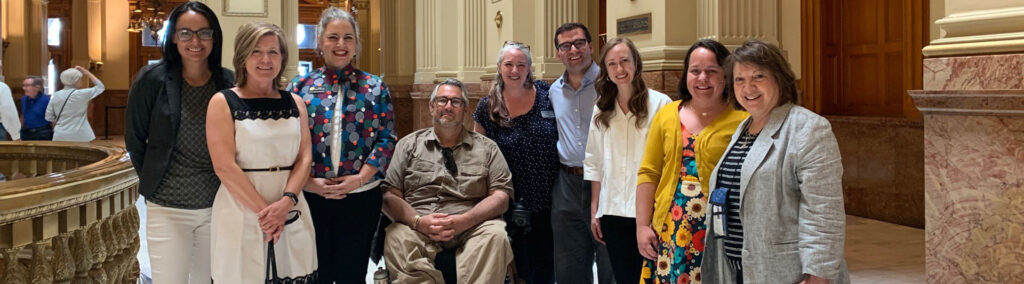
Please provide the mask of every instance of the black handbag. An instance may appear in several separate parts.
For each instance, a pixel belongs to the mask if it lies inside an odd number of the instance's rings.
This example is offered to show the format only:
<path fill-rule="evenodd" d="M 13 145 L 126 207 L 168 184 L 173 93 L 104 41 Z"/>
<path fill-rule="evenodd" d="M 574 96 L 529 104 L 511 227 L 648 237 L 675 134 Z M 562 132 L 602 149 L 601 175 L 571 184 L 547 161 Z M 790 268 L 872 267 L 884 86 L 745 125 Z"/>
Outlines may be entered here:
<path fill-rule="evenodd" d="M 268 246 L 266 266 L 266 284 L 299 284 L 316 283 L 318 276 L 317 271 L 314 271 L 310 274 L 306 276 L 293 279 L 294 278 L 286 277 L 282 278 L 278 276 L 277 265 L 273 240 L 268 241 Z M 297 213 L 293 216 L 288 218 L 285 223 L 286 226 L 296 221 L 302 213 L 297 210 L 291 210 L 288 214 Z"/>

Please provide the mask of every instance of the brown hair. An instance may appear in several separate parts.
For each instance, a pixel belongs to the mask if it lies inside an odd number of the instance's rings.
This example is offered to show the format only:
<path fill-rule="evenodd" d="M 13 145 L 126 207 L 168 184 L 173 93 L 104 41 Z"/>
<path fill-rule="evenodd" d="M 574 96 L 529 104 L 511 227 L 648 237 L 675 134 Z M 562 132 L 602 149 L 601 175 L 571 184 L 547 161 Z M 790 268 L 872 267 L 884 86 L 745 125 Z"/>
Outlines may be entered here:
<path fill-rule="evenodd" d="M 635 68 L 631 84 L 635 92 L 629 100 L 628 105 L 629 111 L 634 114 L 636 128 L 641 128 L 646 120 L 649 110 L 647 109 L 648 89 L 642 77 L 642 61 L 639 53 L 632 41 L 627 38 L 615 38 L 608 41 L 602 49 L 600 57 L 600 72 L 595 83 L 595 88 L 598 94 L 596 105 L 600 111 L 595 116 L 596 123 L 599 127 L 608 128 L 610 119 L 615 115 L 616 99 L 618 92 L 617 86 L 610 80 L 605 63 L 608 54 L 613 47 L 624 43 L 628 48 L 632 57 Z"/>
<path fill-rule="evenodd" d="M 281 88 L 281 77 L 284 71 L 285 64 L 288 60 L 288 45 L 283 32 L 277 25 L 266 23 L 247 23 L 240 27 L 235 38 L 235 53 L 233 59 L 233 63 L 235 70 L 235 79 L 237 87 L 244 87 L 247 83 L 247 75 L 245 65 L 246 59 L 253 53 L 260 38 L 267 35 L 273 35 L 277 37 L 280 47 L 280 51 L 282 57 L 281 68 L 273 81 L 273 86 L 276 90 Z"/>
<path fill-rule="evenodd" d="M 790 65 L 783 55 L 781 50 L 777 46 L 758 40 L 748 40 L 743 45 L 738 48 L 727 58 L 725 67 L 726 83 L 729 87 L 733 85 L 733 73 L 736 64 L 749 64 L 768 71 L 774 78 L 779 88 L 779 100 L 778 107 L 787 103 L 798 103 L 796 79 Z M 729 94 L 728 99 L 733 108 L 740 110 L 746 110 L 738 102 L 735 97 L 735 88 L 727 88 Z"/>

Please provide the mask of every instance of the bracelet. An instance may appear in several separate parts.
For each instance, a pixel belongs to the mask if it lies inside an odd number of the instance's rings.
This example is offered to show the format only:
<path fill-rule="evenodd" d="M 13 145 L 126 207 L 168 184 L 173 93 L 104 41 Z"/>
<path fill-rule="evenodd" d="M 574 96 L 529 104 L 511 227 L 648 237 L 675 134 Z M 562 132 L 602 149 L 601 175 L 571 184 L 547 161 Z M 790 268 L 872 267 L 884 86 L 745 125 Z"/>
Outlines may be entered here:
<path fill-rule="evenodd" d="M 360 183 L 360 187 L 364 185 L 365 185 L 365 181 L 364 183 L 363 180 L 361 176 L 362 175 L 357 174 L 357 176 L 359 179 Z"/>
<path fill-rule="evenodd" d="M 284 196 L 291 198 L 293 202 L 293 206 L 298 204 L 298 199 L 295 193 L 289 192 L 284 192 L 283 195 Z"/>
<path fill-rule="evenodd" d="M 412 227 L 414 231 L 417 230 L 418 225 L 420 220 L 422 216 L 418 214 L 414 217 L 414 223 L 413 221 Z"/>

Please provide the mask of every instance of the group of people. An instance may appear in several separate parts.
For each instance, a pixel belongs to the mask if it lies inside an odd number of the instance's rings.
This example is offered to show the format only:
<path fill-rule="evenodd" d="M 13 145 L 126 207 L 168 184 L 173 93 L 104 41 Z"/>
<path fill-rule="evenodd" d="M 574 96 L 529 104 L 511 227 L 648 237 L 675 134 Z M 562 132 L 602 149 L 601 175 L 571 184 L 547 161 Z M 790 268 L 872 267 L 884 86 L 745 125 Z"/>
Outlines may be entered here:
<path fill-rule="evenodd" d="M 0 141 L 50 141 L 90 142 L 96 138 L 88 121 L 88 107 L 91 100 L 101 94 L 105 89 L 104 85 L 87 69 L 80 66 L 76 66 L 60 73 L 60 80 L 64 88 L 48 96 L 44 91 L 44 79 L 38 76 L 28 76 L 22 83 L 23 95 L 20 100 L 21 115 L 15 106 L 10 87 L 5 82 L 0 82 Z M 85 88 L 85 78 L 92 82 L 92 87 Z"/>
<path fill-rule="evenodd" d="M 777 46 L 752 40 L 732 52 L 714 40 L 700 40 L 686 52 L 679 101 L 646 87 L 639 50 L 628 38 L 609 39 L 594 62 L 590 32 L 579 22 L 558 26 L 553 41 L 566 72 L 551 84 L 533 77 L 530 46 L 509 40 L 499 50 L 494 84 L 472 113 L 472 127 L 464 126 L 470 103 L 464 83 L 451 78 L 436 85 L 428 100 L 433 125 L 397 139 L 391 94 L 380 77 L 355 68 L 361 45 L 358 24 L 351 15 L 335 7 L 324 10 L 316 27 L 317 51 L 326 64 L 281 86 L 282 69 L 290 50 L 280 26 L 262 23 L 246 23 L 237 32 L 232 71 L 221 66 L 223 32 L 213 11 L 201 2 L 186 2 L 170 13 L 161 62 L 142 68 L 131 87 L 126 115 L 125 142 L 148 207 L 146 227 L 154 283 L 265 282 L 269 262 L 279 277 L 299 283 L 362 283 L 382 213 L 394 222 L 384 228 L 383 254 L 391 283 L 444 283 L 444 277 L 434 260 L 440 252 L 454 250 L 458 283 L 503 283 L 510 272 L 526 283 L 593 283 L 592 268 L 596 260 L 600 283 L 815 283 L 848 282 L 843 255 L 845 217 L 841 187 L 842 168 L 836 141 L 827 120 L 799 106 L 794 74 Z"/>

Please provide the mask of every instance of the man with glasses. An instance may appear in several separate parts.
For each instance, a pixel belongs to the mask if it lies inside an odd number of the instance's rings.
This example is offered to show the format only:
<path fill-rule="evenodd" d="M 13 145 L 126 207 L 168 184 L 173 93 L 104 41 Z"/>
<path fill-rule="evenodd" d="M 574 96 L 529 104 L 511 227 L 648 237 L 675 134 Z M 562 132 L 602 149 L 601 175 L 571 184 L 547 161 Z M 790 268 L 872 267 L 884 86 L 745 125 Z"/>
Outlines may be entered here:
<path fill-rule="evenodd" d="M 557 283 L 593 283 L 592 268 L 596 254 L 599 283 L 613 283 L 613 275 L 606 248 L 594 239 L 590 229 L 591 211 L 591 184 L 583 179 L 583 163 L 590 124 L 597 98 L 597 94 L 594 84 L 601 68 L 592 59 L 591 35 L 585 25 L 578 23 L 567 23 L 560 26 L 555 33 L 554 43 L 557 50 L 557 56 L 565 67 L 566 72 L 552 84 L 549 93 L 554 110 L 559 136 L 557 147 L 560 161 L 562 165 L 552 192 L 552 219 L 555 263 L 554 274 Z"/>
<path fill-rule="evenodd" d="M 16 106 L 15 106 L 11 90 L 8 85 L 1 81 L 0 82 L 0 141 L 4 141 L 8 140 L 7 136 L 3 133 L 5 131 L 10 134 L 10 140 L 19 141 L 21 140 L 20 134 L 21 124 Z M 0 63 L 0 74 L 2 74 L 2 63 Z"/>
<path fill-rule="evenodd" d="M 442 273 L 434 268 L 434 258 L 441 250 L 456 249 L 457 277 L 460 283 L 502 283 L 513 255 L 501 216 L 506 210 L 513 193 L 511 175 L 505 160 L 496 144 L 481 134 L 467 130 L 464 125 L 468 99 L 462 83 L 454 79 L 449 79 L 436 86 L 430 98 L 429 109 L 434 127 L 419 130 L 408 135 L 398 142 L 383 185 L 386 189 L 383 199 L 384 211 L 395 222 L 387 227 L 384 254 L 392 283 L 444 283 Z"/>

